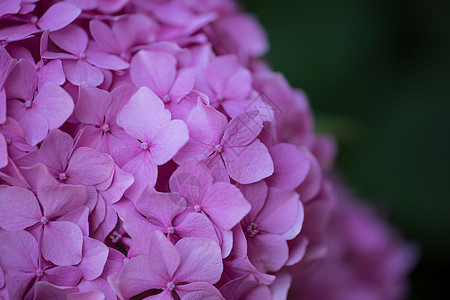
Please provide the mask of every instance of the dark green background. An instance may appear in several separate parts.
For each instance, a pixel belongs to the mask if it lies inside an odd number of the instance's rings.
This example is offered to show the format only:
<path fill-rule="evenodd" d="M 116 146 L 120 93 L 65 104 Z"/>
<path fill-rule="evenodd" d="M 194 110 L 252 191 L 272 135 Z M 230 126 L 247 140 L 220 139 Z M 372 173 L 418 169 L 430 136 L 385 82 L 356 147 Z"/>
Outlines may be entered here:
<path fill-rule="evenodd" d="M 448 183 L 450 136 L 447 124 L 450 117 L 450 1 L 345 0 L 302 0 L 294 1 L 246 0 L 241 2 L 246 10 L 256 15 L 268 32 L 271 47 L 268 58 L 274 69 L 283 73 L 293 86 L 304 89 L 308 95 L 316 118 L 316 132 L 332 132 L 338 139 L 340 149 L 336 165 L 361 196 L 375 203 L 402 232 L 406 238 L 417 241 L 422 251 L 421 260 L 411 276 L 411 299 L 439 299 L 448 293 L 450 262 L 449 256 L 450 198 L 447 193 Z"/>

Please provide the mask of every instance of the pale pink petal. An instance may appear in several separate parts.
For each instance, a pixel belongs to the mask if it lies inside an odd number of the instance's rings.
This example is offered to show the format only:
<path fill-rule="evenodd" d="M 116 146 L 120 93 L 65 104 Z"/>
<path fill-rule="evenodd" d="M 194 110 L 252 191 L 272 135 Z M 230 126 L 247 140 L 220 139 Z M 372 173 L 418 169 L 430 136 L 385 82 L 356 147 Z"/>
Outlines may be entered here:
<path fill-rule="evenodd" d="M 93 280 L 97 278 L 102 274 L 104 266 L 108 257 L 109 251 L 107 246 L 103 243 L 97 240 L 88 237 L 84 237 L 83 242 L 83 247 L 82 252 L 83 258 L 78 267 L 82 272 L 84 279 L 89 280 Z"/>
<path fill-rule="evenodd" d="M 180 195 L 172 193 L 162 193 L 158 192 L 149 184 L 135 202 L 136 209 L 145 216 L 151 220 L 156 220 L 162 223 L 163 226 L 171 226 L 172 221 L 175 216 L 185 211 L 186 207 L 186 202 Z"/>
<path fill-rule="evenodd" d="M 46 12 L 42 15 L 37 24 L 41 30 L 46 30 L 53 31 L 58 30 L 68 25 L 76 19 L 81 13 L 81 9 L 69 3 L 65 2 L 60 2 L 54 4 L 48 8 Z"/>
<path fill-rule="evenodd" d="M 64 50 L 68 52 L 78 56 L 85 52 L 88 42 L 88 36 L 82 28 L 74 24 L 72 24 L 62 29 L 51 33 L 50 32 L 50 37 L 54 43 Z"/>
<path fill-rule="evenodd" d="M 92 149 L 87 147 L 83 147 L 76 149 L 70 159 L 69 165 L 66 172 L 68 178 L 71 178 L 84 185 L 96 185 L 104 182 L 113 175 L 114 169 L 114 162 L 111 158 Z"/>
<path fill-rule="evenodd" d="M 172 159 L 177 152 L 187 143 L 189 139 L 189 135 L 188 130 L 186 125 L 183 121 L 179 120 L 173 120 L 163 128 L 155 135 L 150 148 L 150 151 L 154 160 L 157 165 L 161 165 Z"/>
<path fill-rule="evenodd" d="M 192 238 L 184 238 L 177 242 L 175 246 L 181 256 L 180 264 L 173 278 L 174 282 L 204 282 L 214 284 L 219 280 L 223 270 L 221 250 L 218 244 L 213 240 L 205 238 L 194 237 Z"/>
<path fill-rule="evenodd" d="M 102 83 L 104 79 L 104 75 L 100 70 L 83 60 L 64 60 L 63 64 L 63 68 L 66 76 L 69 81 L 73 84 L 78 86 L 84 82 L 94 86 L 98 86 Z"/>
<path fill-rule="evenodd" d="M 201 204 L 202 208 L 217 225 L 225 229 L 230 229 L 240 222 L 241 219 L 249 212 L 251 207 L 240 191 L 237 187 L 228 183 L 219 182 L 212 185 L 206 192 Z"/>
<path fill-rule="evenodd" d="M 228 125 L 225 130 L 222 138 L 221 143 L 224 147 L 236 147 L 245 146 L 249 144 L 255 140 L 261 131 L 263 127 L 262 121 L 259 117 L 259 111 L 252 111 L 243 113 L 232 119 Z"/>
<path fill-rule="evenodd" d="M 274 169 L 272 160 L 266 146 L 257 139 L 250 144 L 244 147 L 224 148 L 224 152 L 222 153 L 222 157 L 229 175 L 233 179 L 239 183 L 246 184 L 253 183 L 272 175 Z"/>
<path fill-rule="evenodd" d="M 274 164 L 274 173 L 266 180 L 269 186 L 285 189 L 294 189 L 300 185 L 306 177 L 310 168 L 310 163 L 308 158 L 305 153 L 292 144 L 280 143 L 270 148 L 269 151 Z"/>
<path fill-rule="evenodd" d="M 65 266 L 78 264 L 82 258 L 82 253 L 83 235 L 81 230 L 78 226 L 71 222 L 65 221 L 51 221 L 43 226 L 42 241 L 41 249 L 43 257 L 57 265 Z"/>
<path fill-rule="evenodd" d="M 150 142 L 160 129 L 165 126 L 170 122 L 170 112 L 164 108 L 163 102 L 149 89 L 145 87 L 142 87 L 133 95 L 128 103 L 123 108 L 117 118 L 117 124 L 123 128 L 130 135 L 144 142 Z"/>
<path fill-rule="evenodd" d="M 141 50 L 132 59 L 130 70 L 130 74 L 134 84 L 138 87 L 144 86 L 148 87 L 160 97 L 162 97 L 169 94 L 170 89 L 175 79 L 176 73 L 176 64 L 177 62 L 174 56 L 164 52 L 148 51 Z"/>
<path fill-rule="evenodd" d="M 43 206 L 44 216 L 49 218 L 63 216 L 81 207 L 85 202 L 87 198 L 86 191 L 84 186 L 74 185 L 50 185 L 42 187 L 38 192 L 37 196 L 41 205 Z"/>
<path fill-rule="evenodd" d="M 72 113 L 74 108 L 74 103 L 71 96 L 62 88 L 57 84 L 52 82 L 48 82 L 42 86 L 38 94 L 33 102 L 33 108 L 36 112 L 45 117 L 49 125 L 49 129 L 54 129 L 60 127 L 69 117 Z"/>
<path fill-rule="evenodd" d="M 40 221 L 42 215 L 36 198 L 31 191 L 17 187 L 6 187 L 0 189 L 0 226 L 6 230 L 15 231 L 23 229 L 35 224 Z"/>

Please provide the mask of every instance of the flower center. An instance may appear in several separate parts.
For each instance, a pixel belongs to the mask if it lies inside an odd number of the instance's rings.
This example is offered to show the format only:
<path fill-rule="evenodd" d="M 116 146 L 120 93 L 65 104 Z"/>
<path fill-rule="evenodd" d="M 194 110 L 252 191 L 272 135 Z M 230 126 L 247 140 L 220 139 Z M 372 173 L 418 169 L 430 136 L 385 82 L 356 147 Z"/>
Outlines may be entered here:
<path fill-rule="evenodd" d="M 202 209 L 200 205 L 198 204 L 197 203 L 194 207 L 194 209 L 196 212 L 200 212 Z"/>
<path fill-rule="evenodd" d="M 121 238 L 122 236 L 119 232 L 115 230 L 116 231 L 114 231 L 109 235 L 111 236 L 109 236 L 113 243 L 114 243 L 118 242 Z"/>
<path fill-rule="evenodd" d="M 48 223 L 49 221 L 47 217 L 43 216 L 40 221 L 41 224 L 44 225 Z"/>
<path fill-rule="evenodd" d="M 82 52 L 84 53 L 80 53 L 79 56 L 80 59 L 85 59 L 86 57 L 86 53 Z"/>
<path fill-rule="evenodd" d="M 58 179 L 61 181 L 63 181 L 67 179 L 67 177 L 66 173 L 63 172 L 59 174 Z"/>
<path fill-rule="evenodd" d="M 125 264 L 129 262 L 131 260 L 127 257 L 126 256 L 123 260 L 123 264 Z"/>
<path fill-rule="evenodd" d="M 7 145 L 10 145 L 12 142 L 13 141 L 9 138 L 6 138 L 5 140 Z"/>
<path fill-rule="evenodd" d="M 223 146 L 219 144 L 217 144 L 214 148 L 217 153 L 222 153 L 223 151 Z"/>
<path fill-rule="evenodd" d="M 216 96 L 216 100 L 220 102 L 224 100 L 223 96 L 221 94 L 217 94 Z"/>
<path fill-rule="evenodd" d="M 24 102 L 25 107 L 27 108 L 31 108 L 32 104 L 33 103 L 29 100 L 28 100 Z"/>
<path fill-rule="evenodd" d="M 141 149 L 144 151 L 148 150 L 149 146 L 148 143 L 144 142 L 142 143 L 141 144 Z"/>
<path fill-rule="evenodd" d="M 171 291 L 175 289 L 176 285 L 171 281 L 167 283 L 167 289 L 169 289 Z"/>
<path fill-rule="evenodd" d="M 247 231 L 251 237 L 255 236 L 258 232 L 259 234 L 259 230 L 257 229 L 258 225 L 254 223 L 251 223 L 251 224 L 247 226 Z"/>
<path fill-rule="evenodd" d="M 162 99 L 164 103 L 167 103 L 171 101 L 171 97 L 168 95 L 164 95 Z"/>
<path fill-rule="evenodd" d="M 110 126 L 106 123 L 104 124 L 103 124 L 101 128 L 103 132 L 108 132 L 110 130 Z"/>
<path fill-rule="evenodd" d="M 36 275 L 38 278 L 43 276 L 44 275 L 44 271 L 40 268 L 36 270 Z"/>
<path fill-rule="evenodd" d="M 167 228 L 167 233 L 170 234 L 174 234 L 174 227 L 171 226 Z"/>

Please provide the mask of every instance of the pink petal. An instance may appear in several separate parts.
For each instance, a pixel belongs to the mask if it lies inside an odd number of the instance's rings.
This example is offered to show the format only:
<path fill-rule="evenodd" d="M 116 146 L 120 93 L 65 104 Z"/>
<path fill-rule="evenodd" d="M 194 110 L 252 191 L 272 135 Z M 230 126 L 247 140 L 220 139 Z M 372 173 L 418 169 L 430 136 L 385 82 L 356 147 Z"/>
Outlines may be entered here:
<path fill-rule="evenodd" d="M 206 166 L 194 159 L 188 160 L 182 164 L 175 170 L 170 179 L 169 183 L 171 191 L 179 194 L 185 198 L 190 204 L 199 202 L 204 192 L 213 182 L 213 178 L 206 168 Z"/>
<path fill-rule="evenodd" d="M 2 124 L 6 121 L 7 115 L 7 110 L 6 105 L 7 101 L 6 96 L 6 92 L 4 88 L 0 89 L 0 124 Z"/>
<path fill-rule="evenodd" d="M 238 188 L 228 183 L 219 182 L 212 185 L 207 191 L 201 204 L 202 208 L 217 225 L 225 229 L 230 229 L 240 222 L 241 219 L 249 212 L 251 207 Z"/>
<path fill-rule="evenodd" d="M 209 300 L 215 300 L 224 299 L 220 292 L 213 285 L 203 282 L 196 282 L 194 283 L 190 283 L 178 286 L 176 288 L 177 293 L 179 294 L 182 300 L 200 300 L 204 299 Z"/>
<path fill-rule="evenodd" d="M 162 226 L 171 226 L 173 218 L 177 215 L 185 211 L 186 207 L 186 202 L 180 195 L 172 193 L 162 193 L 158 192 L 149 184 L 135 202 L 136 209 L 145 216 L 151 220 L 155 220 L 161 222 Z"/>
<path fill-rule="evenodd" d="M 85 280 L 93 280 L 97 278 L 102 274 L 104 266 L 108 257 L 109 251 L 107 246 L 103 243 L 97 240 L 91 238 L 85 237 L 83 241 L 83 248 L 82 253 L 83 257 L 81 262 L 78 266 L 82 272 Z"/>
<path fill-rule="evenodd" d="M 105 114 L 111 104 L 111 97 L 110 93 L 102 89 L 99 89 L 95 87 L 84 84 L 83 83 L 80 87 L 79 95 L 76 107 L 75 108 L 75 114 L 78 120 L 83 123 L 88 124 L 99 125 L 103 125 Z"/>
<path fill-rule="evenodd" d="M 251 261 L 257 269 L 264 272 L 267 271 L 278 271 L 286 262 L 288 258 L 288 247 L 285 239 L 279 235 L 275 234 L 257 234 L 249 239 L 248 255 Z"/>
<path fill-rule="evenodd" d="M 68 25 L 74 21 L 81 13 L 81 9 L 69 3 L 65 2 L 60 2 L 54 4 L 48 8 L 46 12 L 42 15 L 37 24 L 41 30 L 46 30 L 55 31 L 60 29 Z"/>
<path fill-rule="evenodd" d="M 35 238 L 32 234 L 25 231 L 18 231 L 16 232 L 0 232 L 0 239 L 1 241 L 0 246 L 0 264 L 4 270 L 10 272 L 10 271 L 33 272 L 37 269 L 39 256 L 38 248 L 38 244 Z"/>
<path fill-rule="evenodd" d="M 218 244 L 212 240 L 205 238 L 194 237 L 190 238 L 184 238 L 177 242 L 175 246 L 181 256 L 180 264 L 174 277 L 174 282 L 204 282 L 214 284 L 219 280 L 223 270 L 221 250 Z"/>
<path fill-rule="evenodd" d="M 31 191 L 17 187 L 6 187 L 1 189 L 0 190 L 0 226 L 6 230 L 13 231 L 17 231 L 26 228 L 39 222 L 42 216 L 37 200 L 33 193 Z"/>
<path fill-rule="evenodd" d="M 44 84 L 33 102 L 33 108 L 36 112 L 45 117 L 49 125 L 49 129 L 54 129 L 60 127 L 69 117 L 72 113 L 74 108 L 74 104 L 72 98 L 65 90 L 55 83 L 49 82 Z"/>
<path fill-rule="evenodd" d="M 31 273 L 27 273 L 18 271 L 9 271 L 5 276 L 5 280 L 7 284 L 6 290 L 7 289 L 10 299 L 23 299 L 26 294 L 27 288 L 32 282 L 35 278 L 35 274 Z"/>
<path fill-rule="evenodd" d="M 174 225 L 175 233 L 182 238 L 189 237 L 203 237 L 208 238 L 215 241 L 219 244 L 219 241 L 214 227 L 209 219 L 204 214 L 193 212 L 180 215 L 175 219 L 173 225 Z"/>
<path fill-rule="evenodd" d="M 248 218 L 252 223 L 257 215 L 263 207 L 268 193 L 268 189 L 267 185 L 264 181 L 260 181 L 252 184 L 238 185 L 246 200 L 247 199 L 251 205 L 251 210 L 247 216 L 246 219 Z"/>
<path fill-rule="evenodd" d="M 21 59 L 15 66 L 9 74 L 4 83 L 8 100 L 9 99 L 14 98 L 18 99 L 32 100 L 34 94 L 38 85 L 38 79 L 34 65 L 25 59 Z"/>
<path fill-rule="evenodd" d="M 270 152 L 274 165 L 274 174 L 266 180 L 269 185 L 278 188 L 291 190 L 294 189 L 300 185 L 306 177 L 310 168 L 309 160 L 305 153 L 293 145 L 285 143 L 280 143 L 270 148 L 269 152 Z"/>
<path fill-rule="evenodd" d="M 192 89 L 194 85 L 195 77 L 195 75 L 193 71 L 189 69 L 183 69 L 179 71 L 177 76 L 171 88 L 169 93 L 170 97 L 173 101 L 177 102 L 187 95 Z"/>
<path fill-rule="evenodd" d="M 221 154 L 226 167 L 227 171 L 231 178 L 240 183 L 245 184 L 253 183 L 272 175 L 274 169 L 272 160 L 266 146 L 257 139 L 250 144 L 244 147 L 224 148 L 224 152 Z"/>
<path fill-rule="evenodd" d="M 95 43 L 91 41 L 88 45 L 86 52 L 86 61 L 98 67 L 103 68 L 110 70 L 121 70 L 129 68 L 129 64 L 117 56 L 112 54 L 107 53 L 102 51 Z"/>
<path fill-rule="evenodd" d="M 68 177 L 84 185 L 96 185 L 104 182 L 113 175 L 114 169 L 114 163 L 111 158 L 92 149 L 87 147 L 81 147 L 74 151 L 74 152 L 70 159 L 69 165 L 66 172 Z"/>
<path fill-rule="evenodd" d="M 0 17 L 1 17 L 8 14 L 14 14 L 18 12 L 20 8 L 21 2 L 21 0 L 8 0 L 6 1 L 2 1 L 1 4 L 2 4 L 0 7 Z"/>
<path fill-rule="evenodd" d="M 66 76 L 69 81 L 73 84 L 78 86 L 85 82 L 91 85 L 96 86 L 100 85 L 104 79 L 104 75 L 100 70 L 83 60 L 63 60 L 63 68 Z"/>
<path fill-rule="evenodd" d="M 120 51 L 120 46 L 117 41 L 112 31 L 109 26 L 99 20 L 92 19 L 89 24 L 90 31 L 95 41 L 99 47 L 108 52 L 119 53 Z"/>
<path fill-rule="evenodd" d="M 58 183 L 55 177 L 52 176 L 45 165 L 41 163 L 37 163 L 31 167 L 21 167 L 20 170 L 23 176 L 27 182 L 30 186 L 32 191 L 37 191 L 42 187 L 48 185 L 57 185 Z"/>
<path fill-rule="evenodd" d="M 310 163 L 310 166 L 308 174 L 301 184 L 297 189 L 297 191 L 301 196 L 301 202 L 305 203 L 313 199 L 319 192 L 323 181 L 322 177 L 322 173 L 320 165 L 316 158 L 306 149 L 302 149 L 308 158 Z"/>
<path fill-rule="evenodd" d="M 37 196 L 41 205 L 43 206 L 44 216 L 49 218 L 63 216 L 81 207 L 85 203 L 87 195 L 86 196 L 86 191 L 84 186 L 69 185 L 49 185 L 43 187 L 38 191 Z"/>
<path fill-rule="evenodd" d="M 249 144 L 255 140 L 261 131 L 263 127 L 262 121 L 259 117 L 259 112 L 257 111 L 243 113 L 232 119 L 226 128 L 224 132 L 223 137 L 221 142 L 224 147 L 228 147 L 245 146 Z"/>
<path fill-rule="evenodd" d="M 160 97 L 162 97 L 169 94 L 170 89 L 175 79 L 176 73 L 176 64 L 177 62 L 174 56 L 164 52 L 148 51 L 141 50 L 132 59 L 130 70 L 130 74 L 134 84 L 139 87 L 144 86 L 148 87 Z"/>
<path fill-rule="evenodd" d="M 133 176 L 124 171 L 116 165 L 114 175 L 113 180 L 110 186 L 104 191 L 100 191 L 100 193 L 104 198 L 107 202 L 114 203 L 121 199 L 125 191 L 133 184 L 134 180 Z"/>
<path fill-rule="evenodd" d="M 71 222 L 65 221 L 51 221 L 44 225 L 43 227 L 41 251 L 44 258 L 52 262 L 57 265 L 65 266 L 78 264 L 82 258 L 82 253 L 83 235 L 81 230 L 78 226 Z"/>
<path fill-rule="evenodd" d="M 292 191 L 283 190 L 274 188 L 269 188 L 269 192 L 263 208 L 254 221 L 258 226 L 258 228 L 267 232 L 282 234 L 289 230 L 296 222 L 300 203 L 298 194 Z"/>
<path fill-rule="evenodd" d="M 50 32 L 50 36 L 54 43 L 64 50 L 79 57 L 83 52 L 84 53 L 87 47 L 88 43 L 88 36 L 82 28 L 74 24 L 72 24 L 62 29 L 51 33 Z"/>
<path fill-rule="evenodd" d="M 72 266 L 55 266 L 57 267 L 50 268 L 45 270 L 44 275 L 41 280 L 49 282 L 56 285 L 65 286 L 74 286 L 78 284 L 82 278 L 82 274 L 78 267 Z"/>
<path fill-rule="evenodd" d="M 50 173 L 54 175 L 55 177 L 58 176 L 60 172 L 64 171 L 67 166 L 68 161 L 73 147 L 73 141 L 72 137 L 68 134 L 60 130 L 51 130 L 47 137 L 42 144 L 38 152 L 39 161 L 46 165 L 49 169 Z M 37 163 L 32 161 L 30 164 Z"/>
<path fill-rule="evenodd" d="M 117 124 L 123 128 L 130 135 L 144 142 L 150 142 L 157 133 L 160 130 L 170 122 L 170 112 L 164 108 L 163 102 L 149 89 L 145 87 L 142 87 L 133 95 L 128 103 L 123 108 L 117 118 Z"/>
<path fill-rule="evenodd" d="M 7 145 L 6 141 L 3 135 L 3 134 L 0 133 L 0 169 L 1 169 L 7 166 L 8 162 L 8 158 Z"/>
<path fill-rule="evenodd" d="M 133 184 L 125 193 L 126 196 L 132 199 L 140 195 L 144 189 L 148 184 L 155 185 L 156 183 L 158 171 L 157 166 L 152 159 L 151 155 L 147 152 L 143 152 L 132 160 L 123 166 L 124 171 L 133 175 L 135 180 Z"/>
<path fill-rule="evenodd" d="M 204 163 L 211 172 L 214 178 L 215 183 L 216 182 L 220 181 L 221 182 L 225 182 L 229 183 L 230 182 L 230 178 L 227 172 L 227 170 L 225 166 L 224 161 L 222 156 L 216 153 L 208 157 L 203 161 Z"/>
<path fill-rule="evenodd" d="M 186 125 L 183 121 L 179 120 L 172 120 L 168 125 L 163 128 L 155 135 L 150 148 L 151 153 L 154 160 L 157 165 L 161 165 L 167 162 L 174 157 L 175 154 L 187 143 L 189 139 L 189 135 L 188 130 Z"/>
<path fill-rule="evenodd" d="M 47 82 L 53 82 L 59 85 L 62 85 L 65 81 L 66 80 L 63 69 L 61 60 L 57 59 L 56 59 L 49 62 L 38 71 L 39 81 L 39 89 Z"/>

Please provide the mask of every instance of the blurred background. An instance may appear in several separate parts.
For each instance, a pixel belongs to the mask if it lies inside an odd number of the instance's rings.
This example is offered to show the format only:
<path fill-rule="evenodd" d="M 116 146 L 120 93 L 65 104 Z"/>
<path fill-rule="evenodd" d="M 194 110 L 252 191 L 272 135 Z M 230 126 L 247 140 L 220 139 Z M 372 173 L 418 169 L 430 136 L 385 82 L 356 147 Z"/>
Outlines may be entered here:
<path fill-rule="evenodd" d="M 247 11 L 256 15 L 267 31 L 271 47 L 268 59 L 275 70 L 283 73 L 293 86 L 304 89 L 308 95 L 316 118 L 316 132 L 335 134 L 339 143 L 337 166 L 358 194 L 374 204 L 407 239 L 416 241 L 421 249 L 421 259 L 411 276 L 410 299 L 438 299 L 448 294 L 450 259 L 450 198 L 447 193 L 450 167 L 450 128 L 447 124 L 450 119 L 450 1 L 358 0 L 309 0 L 291 1 L 245 0 L 241 3 Z"/>

